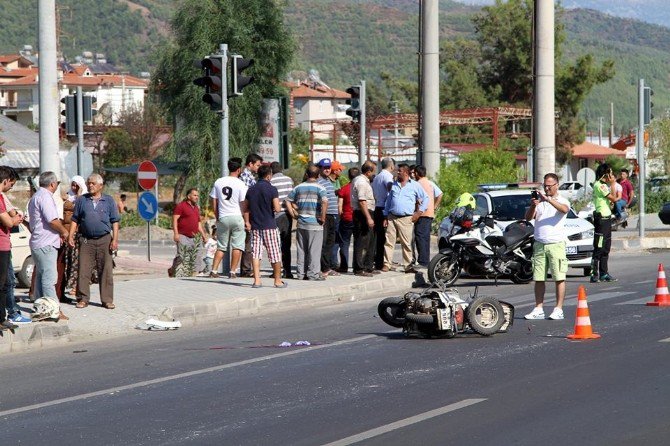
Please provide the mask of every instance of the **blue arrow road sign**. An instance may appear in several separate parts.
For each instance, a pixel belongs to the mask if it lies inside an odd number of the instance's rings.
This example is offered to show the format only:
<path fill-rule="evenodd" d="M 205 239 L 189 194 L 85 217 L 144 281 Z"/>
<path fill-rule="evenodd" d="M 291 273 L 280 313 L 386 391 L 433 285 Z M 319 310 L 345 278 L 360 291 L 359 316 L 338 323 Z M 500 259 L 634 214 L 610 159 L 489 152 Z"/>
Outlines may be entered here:
<path fill-rule="evenodd" d="M 152 192 L 148 192 L 148 191 L 141 194 L 139 198 L 138 205 L 138 211 L 142 219 L 149 221 L 155 218 L 158 211 L 158 203 L 155 196 Z"/>

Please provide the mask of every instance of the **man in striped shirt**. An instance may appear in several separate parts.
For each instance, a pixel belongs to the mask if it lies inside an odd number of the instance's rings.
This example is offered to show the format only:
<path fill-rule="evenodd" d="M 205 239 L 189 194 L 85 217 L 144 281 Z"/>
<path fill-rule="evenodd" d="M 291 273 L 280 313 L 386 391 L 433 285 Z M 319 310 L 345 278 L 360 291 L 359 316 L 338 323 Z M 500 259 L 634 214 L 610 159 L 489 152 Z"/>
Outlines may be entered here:
<path fill-rule="evenodd" d="M 320 171 L 318 166 L 310 165 L 306 171 L 306 181 L 295 187 L 286 198 L 288 210 L 293 218 L 298 220 L 296 236 L 297 246 L 297 279 L 302 279 L 324 281 L 325 277 L 320 273 L 320 261 L 323 239 L 323 224 L 325 220 L 328 203 L 325 187 L 317 183 Z"/>
<path fill-rule="evenodd" d="M 281 211 L 275 214 L 276 223 L 279 230 L 280 236 L 282 255 L 283 273 L 283 277 L 289 279 L 293 279 L 291 268 L 291 237 L 293 220 L 287 209 L 285 200 L 289 193 L 293 190 L 294 186 L 293 180 L 289 177 L 283 174 L 281 166 L 279 162 L 271 162 L 272 175 L 271 184 L 278 190 L 278 196 L 282 209 Z"/>
<path fill-rule="evenodd" d="M 325 188 L 327 194 L 328 206 L 326 214 L 326 219 L 323 225 L 323 243 L 321 255 L 321 271 L 324 276 L 330 275 L 335 276 L 340 275 L 336 270 L 337 266 L 333 264 L 332 253 L 336 238 L 337 225 L 339 217 L 338 202 L 334 186 L 333 181 L 330 177 L 332 172 L 332 164 L 329 158 L 319 160 L 318 165 L 320 169 L 320 176 L 318 179 L 318 183 Z"/>

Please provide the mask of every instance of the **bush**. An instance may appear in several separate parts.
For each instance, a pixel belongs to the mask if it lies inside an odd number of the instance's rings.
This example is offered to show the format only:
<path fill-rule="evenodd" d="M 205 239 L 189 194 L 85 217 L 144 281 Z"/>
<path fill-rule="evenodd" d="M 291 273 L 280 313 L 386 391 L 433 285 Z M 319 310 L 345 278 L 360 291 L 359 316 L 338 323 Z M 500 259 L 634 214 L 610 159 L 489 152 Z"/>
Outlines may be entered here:
<path fill-rule="evenodd" d="M 142 219 L 138 213 L 134 212 L 129 212 L 121 215 L 121 218 L 119 226 L 122 228 L 129 227 L 146 226 L 146 220 Z M 160 214 L 158 216 L 158 227 L 166 229 L 172 229 L 172 222 L 170 217 L 166 215 Z"/>

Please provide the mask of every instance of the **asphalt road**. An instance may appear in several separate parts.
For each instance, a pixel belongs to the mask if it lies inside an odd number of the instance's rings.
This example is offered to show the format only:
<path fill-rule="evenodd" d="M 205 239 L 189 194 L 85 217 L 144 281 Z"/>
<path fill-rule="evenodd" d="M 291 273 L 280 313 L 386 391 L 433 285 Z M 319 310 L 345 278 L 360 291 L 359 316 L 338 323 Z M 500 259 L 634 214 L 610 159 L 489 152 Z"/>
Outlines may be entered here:
<path fill-rule="evenodd" d="M 328 444 L 405 445 L 425 444 L 526 445 L 601 445 L 668 444 L 670 403 L 670 309 L 643 306 L 654 297 L 657 263 L 670 260 L 668 251 L 612 259 L 611 272 L 621 280 L 613 284 L 588 284 L 582 276 L 569 277 L 566 321 L 525 321 L 521 317 L 533 307 L 532 285 L 514 285 L 503 280 L 497 288 L 489 281 L 463 280 L 459 289 L 466 295 L 479 282 L 481 293 L 495 295 L 516 305 L 517 317 L 509 333 L 486 338 L 470 334 L 451 339 L 408 339 L 376 318 L 376 301 L 349 302 L 324 308 L 310 308 L 169 332 L 143 332 L 131 338 L 75 345 L 69 348 L 7 355 L 0 360 L 0 436 L 4 444 L 133 445 L 211 444 L 216 445 L 323 445 Z M 586 283 L 593 327 L 602 339 L 578 343 L 564 339 L 573 330 L 577 285 Z M 294 342 L 308 340 L 312 347 L 277 347 L 283 341 Z"/>

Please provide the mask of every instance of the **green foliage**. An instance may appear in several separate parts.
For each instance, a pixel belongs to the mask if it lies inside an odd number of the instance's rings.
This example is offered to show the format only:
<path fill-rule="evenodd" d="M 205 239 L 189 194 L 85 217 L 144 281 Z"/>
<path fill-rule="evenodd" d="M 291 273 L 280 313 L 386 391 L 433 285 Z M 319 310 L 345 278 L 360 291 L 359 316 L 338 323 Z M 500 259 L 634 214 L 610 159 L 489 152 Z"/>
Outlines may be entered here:
<path fill-rule="evenodd" d="M 670 202 L 670 190 L 666 189 L 658 192 L 651 192 L 647 186 L 645 193 L 645 213 L 658 213 L 666 202 Z"/>
<path fill-rule="evenodd" d="M 436 182 L 443 192 L 442 205 L 438 208 L 435 220 L 439 222 L 451 211 L 456 198 L 464 192 L 476 192 L 478 184 L 489 183 L 508 183 L 517 181 L 520 173 L 515 160 L 513 153 L 494 149 L 486 149 L 462 154 L 457 162 L 447 165 L 443 164 L 439 170 Z"/>
<path fill-rule="evenodd" d="M 60 25 L 63 30 L 60 36 L 60 49 L 69 61 L 86 50 L 96 53 L 104 53 L 108 61 L 122 68 L 133 72 L 148 71 L 155 61 L 152 60 L 156 44 L 163 40 L 158 30 L 159 25 L 149 18 L 149 12 L 130 7 L 131 3 L 111 0 L 101 0 L 94 2 L 83 2 L 75 0 L 58 0 Z M 0 33 L 0 52 L 14 54 L 26 44 L 30 44 L 37 50 L 37 0 L 3 0 L 0 9 L 0 22 L 2 26 Z"/>
<path fill-rule="evenodd" d="M 187 0 L 181 3 L 172 20 L 174 40 L 162 50 L 162 56 L 155 74 L 152 79 L 152 85 L 168 113 L 175 117 L 179 125 L 169 154 L 173 159 L 189 161 L 191 177 L 198 179 L 198 189 L 207 188 L 220 173 L 220 118 L 201 101 L 203 90 L 192 83 L 201 73 L 193 65 L 193 61 L 218 51 L 219 43 L 227 43 L 230 54 L 241 54 L 256 61 L 250 71 L 255 79 L 254 83 L 243 91 L 245 95 L 229 100 L 230 155 L 244 157 L 256 143 L 259 134 L 258 117 L 263 98 L 276 96 L 282 93 L 277 81 L 284 77 L 293 56 L 294 44 L 282 21 L 282 10 L 276 3 L 259 0 L 236 0 L 223 2 L 212 0 Z"/>
<path fill-rule="evenodd" d="M 652 121 L 649 128 L 651 138 L 649 157 L 659 159 L 663 161 L 663 171 L 660 175 L 664 175 L 670 172 L 670 117 L 666 117 Z"/>
<path fill-rule="evenodd" d="M 138 213 L 134 212 L 128 212 L 121 215 L 121 219 L 119 223 L 120 228 L 131 227 L 146 226 L 147 224 L 146 220 L 142 219 Z M 163 214 L 158 214 L 158 227 L 165 229 L 172 229 L 172 222 L 171 217 Z M 152 220 L 151 224 L 154 225 L 156 221 Z"/>

